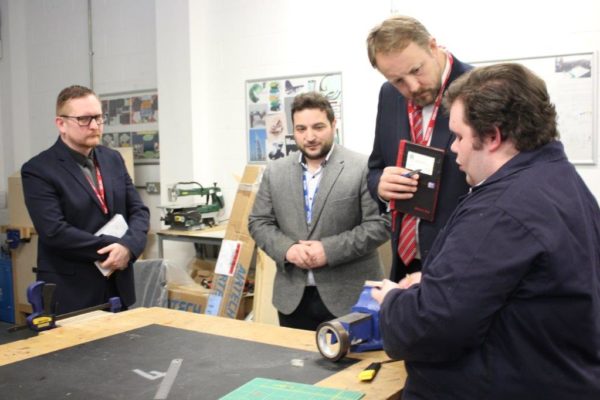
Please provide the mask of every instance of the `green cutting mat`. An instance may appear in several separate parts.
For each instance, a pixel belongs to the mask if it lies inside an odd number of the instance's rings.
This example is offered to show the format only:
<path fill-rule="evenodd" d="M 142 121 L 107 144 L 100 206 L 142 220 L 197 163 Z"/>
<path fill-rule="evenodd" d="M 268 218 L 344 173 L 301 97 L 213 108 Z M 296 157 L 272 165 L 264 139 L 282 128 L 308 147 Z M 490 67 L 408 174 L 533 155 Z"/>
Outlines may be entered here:
<path fill-rule="evenodd" d="M 261 378 L 255 378 L 225 396 L 220 398 L 220 400 L 257 400 L 261 399 L 276 400 L 306 400 L 310 399 L 321 400 L 357 400 L 362 398 L 364 394 L 360 392 L 328 388 L 292 382 Z"/>

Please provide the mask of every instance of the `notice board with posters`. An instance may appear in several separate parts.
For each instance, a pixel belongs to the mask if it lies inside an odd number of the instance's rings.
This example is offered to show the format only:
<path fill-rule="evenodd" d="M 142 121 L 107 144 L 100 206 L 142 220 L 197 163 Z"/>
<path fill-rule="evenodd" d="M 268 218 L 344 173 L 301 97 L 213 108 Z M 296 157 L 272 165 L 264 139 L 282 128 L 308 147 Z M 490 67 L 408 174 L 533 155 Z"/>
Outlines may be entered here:
<path fill-rule="evenodd" d="M 598 84 L 597 79 L 597 54 L 593 52 L 578 53 L 486 61 L 470 62 L 476 67 L 502 63 L 516 63 L 524 65 L 545 81 L 551 102 L 555 105 L 558 116 L 558 128 L 561 141 L 564 145 L 567 156 L 572 163 L 581 165 L 597 163 L 597 143 L 598 129 L 597 112 L 598 108 L 597 97 Z"/>
<path fill-rule="evenodd" d="M 104 126 L 102 144 L 108 147 L 133 147 L 134 164 L 158 164 L 160 159 L 158 121 L 158 97 L 157 90 L 141 91 L 99 95 L 102 105 L 103 113 L 107 114 L 108 118 Z"/>
<path fill-rule="evenodd" d="M 341 73 L 324 73 L 318 74 L 250 80 L 246 81 L 245 88 L 247 132 L 247 154 L 249 163 L 265 163 L 285 156 L 291 152 L 297 150 L 293 136 L 293 127 L 291 119 L 291 107 L 294 97 L 298 94 L 306 92 L 318 92 L 326 96 L 333 108 L 336 120 L 335 142 L 342 144 L 342 82 Z"/>

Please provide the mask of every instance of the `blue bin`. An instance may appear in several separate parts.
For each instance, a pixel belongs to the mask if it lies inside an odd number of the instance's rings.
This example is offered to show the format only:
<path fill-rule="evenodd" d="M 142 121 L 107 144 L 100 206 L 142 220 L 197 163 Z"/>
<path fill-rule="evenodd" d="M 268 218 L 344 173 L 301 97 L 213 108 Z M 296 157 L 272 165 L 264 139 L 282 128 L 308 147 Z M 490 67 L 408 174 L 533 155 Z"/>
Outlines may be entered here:
<path fill-rule="evenodd" d="M 13 284 L 12 279 L 12 264 L 10 259 L 4 256 L 0 256 L 0 320 L 3 321 L 14 324 L 15 320 L 14 309 Z"/>

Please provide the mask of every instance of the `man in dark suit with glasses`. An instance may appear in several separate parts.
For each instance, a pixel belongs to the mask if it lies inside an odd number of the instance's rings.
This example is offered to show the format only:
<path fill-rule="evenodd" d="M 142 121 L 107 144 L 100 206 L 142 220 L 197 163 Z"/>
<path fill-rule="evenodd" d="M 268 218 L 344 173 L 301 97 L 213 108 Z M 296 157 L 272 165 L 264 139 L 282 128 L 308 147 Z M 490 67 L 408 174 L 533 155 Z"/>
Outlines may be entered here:
<path fill-rule="evenodd" d="M 111 297 L 119 296 L 125 308 L 135 302 L 135 295 L 132 263 L 144 251 L 149 225 L 149 210 L 143 203 L 132 182 L 119 152 L 100 145 L 106 116 L 102 113 L 101 102 L 92 90 L 82 86 L 75 85 L 63 89 L 57 97 L 55 123 L 59 131 L 59 137 L 53 145 L 24 164 L 21 171 L 25 200 L 29 213 L 39 237 L 37 260 L 37 279 L 56 284 L 56 313 L 60 314 L 104 303 Z M 100 235 L 94 234 L 117 215 L 121 215 L 126 223 L 121 234 L 116 233 Z"/>

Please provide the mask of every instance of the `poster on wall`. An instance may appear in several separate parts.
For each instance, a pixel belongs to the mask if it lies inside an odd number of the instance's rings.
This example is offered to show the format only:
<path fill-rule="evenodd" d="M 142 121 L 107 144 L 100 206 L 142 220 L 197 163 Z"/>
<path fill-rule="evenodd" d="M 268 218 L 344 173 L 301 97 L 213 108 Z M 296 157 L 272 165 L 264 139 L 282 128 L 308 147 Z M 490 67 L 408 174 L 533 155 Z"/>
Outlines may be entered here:
<path fill-rule="evenodd" d="M 156 89 L 145 91 L 100 95 L 103 112 L 109 116 L 104 126 L 102 142 L 106 147 L 133 147 L 134 164 L 158 164 L 160 160 L 158 125 L 158 97 Z"/>
<path fill-rule="evenodd" d="M 247 81 L 245 86 L 247 133 L 247 151 L 249 163 L 265 163 L 283 157 L 297 149 L 293 135 L 293 125 L 291 119 L 291 107 L 294 97 L 300 93 L 316 91 L 326 96 L 333 108 L 336 120 L 335 142 L 342 144 L 342 90 L 341 73 L 326 73 L 320 74 L 260 79 Z"/>
<path fill-rule="evenodd" d="M 558 117 L 558 130 L 567 155 L 570 161 L 575 164 L 596 164 L 597 160 L 598 120 L 596 113 L 597 107 L 597 91 L 596 52 L 568 54 L 500 60 L 471 62 L 476 66 L 481 66 L 499 63 L 512 62 L 522 64 L 542 78 L 545 82 L 552 102 L 555 106 Z"/>

